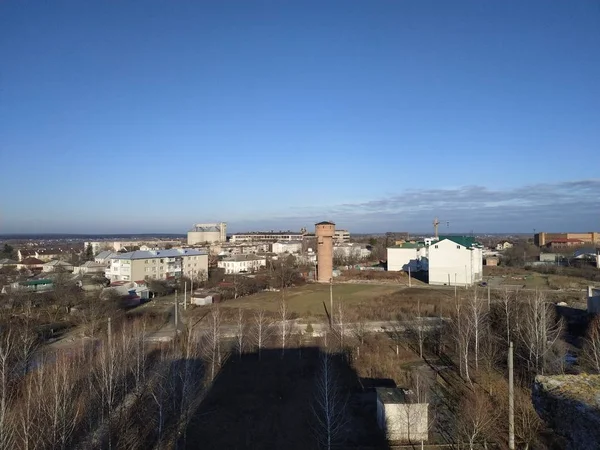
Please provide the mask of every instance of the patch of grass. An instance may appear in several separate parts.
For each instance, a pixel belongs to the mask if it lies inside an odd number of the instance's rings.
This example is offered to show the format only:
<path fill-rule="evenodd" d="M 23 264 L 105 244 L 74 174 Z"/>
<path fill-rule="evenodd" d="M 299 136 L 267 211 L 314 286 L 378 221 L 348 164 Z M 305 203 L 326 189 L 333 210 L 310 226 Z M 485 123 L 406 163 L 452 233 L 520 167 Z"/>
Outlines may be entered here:
<path fill-rule="evenodd" d="M 285 290 L 285 296 L 290 314 L 294 314 L 305 319 L 316 318 L 324 318 L 326 314 L 325 307 L 329 308 L 330 300 L 330 294 L 329 285 L 319 284 L 307 284 L 307 285 Z M 387 285 L 359 284 L 333 284 L 333 296 L 334 302 L 341 301 L 348 307 L 355 306 L 363 302 L 368 302 L 383 295 L 391 294 L 398 291 L 398 287 Z M 283 292 L 263 292 L 257 294 L 225 302 L 221 305 L 225 308 L 263 309 L 268 312 L 274 313 L 278 311 Z"/>

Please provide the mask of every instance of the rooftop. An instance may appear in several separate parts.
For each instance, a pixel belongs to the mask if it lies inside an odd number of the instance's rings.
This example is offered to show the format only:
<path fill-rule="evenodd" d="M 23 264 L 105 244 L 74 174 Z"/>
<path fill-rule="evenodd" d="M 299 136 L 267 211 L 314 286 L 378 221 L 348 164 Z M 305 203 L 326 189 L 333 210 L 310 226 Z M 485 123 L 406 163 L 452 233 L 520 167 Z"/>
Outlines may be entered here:
<path fill-rule="evenodd" d="M 412 391 L 400 388 L 392 388 L 380 387 L 375 389 L 378 397 L 382 403 L 389 404 L 403 404 L 408 402 L 408 397 L 412 396 Z"/>
<path fill-rule="evenodd" d="M 160 250 L 156 250 L 144 251 L 140 250 L 126 253 L 116 253 L 111 256 L 111 259 L 130 260 L 144 259 L 161 258 L 167 258 L 189 256 L 194 256 L 207 255 L 206 251 L 194 249 L 162 249 Z"/>
<path fill-rule="evenodd" d="M 321 221 L 323 222 L 316 223 L 315 226 L 324 225 L 335 225 L 335 223 L 328 221 Z"/>
<path fill-rule="evenodd" d="M 73 265 L 69 263 L 64 261 L 58 260 L 52 260 L 44 264 L 46 266 L 71 266 Z"/>
<path fill-rule="evenodd" d="M 426 247 L 425 246 L 424 242 L 418 241 L 420 242 L 407 242 L 400 244 L 391 246 L 388 248 L 395 248 L 416 249 L 424 247 Z"/>
<path fill-rule="evenodd" d="M 45 262 L 39 259 L 32 257 L 26 257 L 28 258 L 24 258 L 20 263 L 20 264 L 29 265 L 43 265 Z"/>
<path fill-rule="evenodd" d="M 471 248 L 475 246 L 481 246 L 481 245 L 474 237 L 464 236 L 439 236 L 439 241 L 446 240 L 444 239 L 450 240 L 458 244 L 468 248 Z"/>
<path fill-rule="evenodd" d="M 107 259 L 115 252 L 106 250 L 99 253 L 95 256 L 95 258 L 100 259 Z"/>
<path fill-rule="evenodd" d="M 14 265 L 18 264 L 18 262 L 11 259 L 6 258 L 4 259 L 0 259 L 0 265 Z"/>

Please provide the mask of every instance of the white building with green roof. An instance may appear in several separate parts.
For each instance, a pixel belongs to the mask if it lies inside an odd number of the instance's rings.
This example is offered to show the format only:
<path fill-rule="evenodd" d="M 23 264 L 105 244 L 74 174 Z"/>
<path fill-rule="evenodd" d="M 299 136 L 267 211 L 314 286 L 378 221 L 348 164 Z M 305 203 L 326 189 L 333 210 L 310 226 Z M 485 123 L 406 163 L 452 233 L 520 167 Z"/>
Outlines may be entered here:
<path fill-rule="evenodd" d="M 387 249 L 389 271 L 400 271 L 423 272 L 427 272 L 429 285 L 450 285 L 467 286 L 477 283 L 482 280 L 483 268 L 483 246 L 470 237 L 460 236 L 440 236 L 438 240 L 429 240 L 422 242 L 405 243 L 401 245 L 394 246 Z"/>

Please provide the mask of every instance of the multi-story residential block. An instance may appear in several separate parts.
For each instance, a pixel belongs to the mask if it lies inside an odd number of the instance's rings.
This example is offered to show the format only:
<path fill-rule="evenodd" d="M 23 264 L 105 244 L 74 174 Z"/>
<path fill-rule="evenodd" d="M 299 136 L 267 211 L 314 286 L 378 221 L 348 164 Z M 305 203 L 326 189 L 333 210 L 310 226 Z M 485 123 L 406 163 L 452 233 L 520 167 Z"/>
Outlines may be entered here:
<path fill-rule="evenodd" d="M 340 244 L 334 245 L 333 249 L 333 253 L 334 257 L 339 258 L 350 258 L 358 260 L 362 260 L 367 258 L 371 256 L 371 251 L 364 245 L 353 243 L 346 243 L 344 244 Z"/>
<path fill-rule="evenodd" d="M 292 254 L 302 252 L 302 241 L 283 241 L 281 242 L 276 242 L 272 244 L 271 249 L 272 252 L 278 254 L 288 253 Z"/>
<path fill-rule="evenodd" d="M 116 252 L 130 250 L 135 247 L 135 248 L 144 246 L 153 249 L 160 249 L 169 245 L 174 246 L 182 246 L 182 240 L 173 239 L 167 240 L 154 239 L 152 240 L 140 240 L 118 241 L 106 241 L 84 242 L 84 252 L 90 244 L 92 247 L 93 253 L 96 254 L 104 250 L 107 250 Z"/>
<path fill-rule="evenodd" d="M 350 240 L 350 235 L 349 231 L 340 229 L 336 229 L 334 233 L 334 242 L 338 244 L 344 243 L 348 243 Z"/>
<path fill-rule="evenodd" d="M 137 251 L 126 253 L 116 253 L 111 256 L 110 264 L 106 271 L 106 277 L 113 281 L 133 281 L 149 279 L 168 279 L 183 276 L 195 278 L 208 272 L 208 255 L 205 251 L 192 249 L 169 249 L 153 251 Z"/>
<path fill-rule="evenodd" d="M 483 247 L 471 237 L 457 236 L 440 236 L 439 239 L 427 239 L 423 242 L 407 243 L 398 246 L 394 246 L 387 249 L 389 271 L 409 271 L 428 271 L 429 284 L 440 285 L 471 285 L 482 280 L 483 266 Z"/>
<path fill-rule="evenodd" d="M 230 237 L 230 242 L 235 243 L 252 241 L 250 242 L 259 242 L 264 241 L 268 242 L 287 241 L 293 241 L 302 240 L 305 233 L 302 232 L 282 231 L 277 232 L 272 231 L 268 232 L 254 232 L 234 234 Z"/>
<path fill-rule="evenodd" d="M 218 267 L 225 269 L 225 273 L 228 274 L 242 273 L 253 272 L 263 267 L 266 267 L 266 257 L 255 255 L 232 255 L 224 258 L 218 262 Z"/>

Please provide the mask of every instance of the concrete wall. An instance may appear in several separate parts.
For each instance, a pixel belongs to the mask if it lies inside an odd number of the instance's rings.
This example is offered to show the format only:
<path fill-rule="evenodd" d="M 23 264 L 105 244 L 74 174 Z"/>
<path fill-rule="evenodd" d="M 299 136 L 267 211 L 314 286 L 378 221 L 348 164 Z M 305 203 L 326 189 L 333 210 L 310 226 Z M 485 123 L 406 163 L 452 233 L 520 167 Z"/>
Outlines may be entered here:
<path fill-rule="evenodd" d="M 388 440 L 419 442 L 428 440 L 428 404 L 423 403 L 407 404 L 384 404 L 378 398 L 377 403 L 377 419 L 379 427 L 384 431 Z"/>

